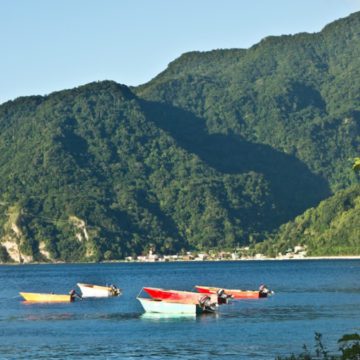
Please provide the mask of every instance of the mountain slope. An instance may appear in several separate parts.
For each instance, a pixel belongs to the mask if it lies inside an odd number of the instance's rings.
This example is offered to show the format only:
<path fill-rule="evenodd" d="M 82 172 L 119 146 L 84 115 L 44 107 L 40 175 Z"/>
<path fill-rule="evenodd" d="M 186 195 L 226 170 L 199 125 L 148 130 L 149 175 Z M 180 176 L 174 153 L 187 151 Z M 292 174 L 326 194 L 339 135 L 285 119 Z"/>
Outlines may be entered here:
<path fill-rule="evenodd" d="M 194 52 L 185 54 L 170 64 L 167 69 L 150 82 L 135 89 L 138 95 L 147 99 L 164 102 L 194 113 L 199 117 L 205 120 L 208 131 L 213 134 L 233 134 L 242 136 L 248 142 L 268 145 L 280 151 L 294 156 L 306 164 L 311 171 L 325 178 L 333 190 L 346 187 L 355 181 L 347 162 L 359 151 L 360 100 L 360 12 L 325 26 L 322 32 L 315 34 L 304 33 L 292 36 L 268 37 L 247 50 L 219 50 L 208 52 Z"/>
<path fill-rule="evenodd" d="M 301 244 L 307 246 L 307 255 L 317 256 L 332 255 L 360 255 L 360 185 L 356 185 L 348 189 L 337 192 L 335 195 L 323 201 L 315 208 L 310 209 L 290 222 L 281 226 L 271 240 L 267 240 L 256 246 L 257 251 L 265 253 L 272 256 L 276 256 L 279 252 L 283 254 L 289 249 Z"/>
<path fill-rule="evenodd" d="M 255 150 L 259 156 L 262 151 L 277 157 L 281 166 L 288 166 L 300 174 L 295 177 L 304 179 L 305 184 L 318 187 L 319 193 L 315 196 L 306 196 L 305 186 L 299 186 L 292 196 L 302 198 L 297 206 L 290 205 L 274 191 L 279 184 L 265 157 L 250 156 L 250 161 L 256 160 L 258 164 L 254 166 L 237 154 L 231 159 L 238 159 L 240 163 L 225 162 L 232 150 L 236 151 L 249 145 L 238 140 L 212 139 L 198 126 L 192 126 L 197 120 L 193 115 L 170 107 L 137 99 L 127 87 L 111 82 L 101 82 L 43 97 L 21 98 L 0 107 L 0 137 L 1 237 L 3 260 L 10 257 L 17 261 L 54 260 L 76 261 L 83 260 L 116 259 L 146 251 L 151 245 L 161 252 L 173 252 L 190 248 L 231 247 L 248 242 L 249 238 L 270 230 L 289 219 L 289 214 L 295 214 L 319 200 L 323 182 L 313 175 L 300 163 L 269 148 Z M 177 129 L 165 127 L 170 117 L 176 123 L 180 119 L 188 125 Z M 220 151 L 216 158 L 214 151 Z M 202 157 L 193 153 L 203 153 Z"/>

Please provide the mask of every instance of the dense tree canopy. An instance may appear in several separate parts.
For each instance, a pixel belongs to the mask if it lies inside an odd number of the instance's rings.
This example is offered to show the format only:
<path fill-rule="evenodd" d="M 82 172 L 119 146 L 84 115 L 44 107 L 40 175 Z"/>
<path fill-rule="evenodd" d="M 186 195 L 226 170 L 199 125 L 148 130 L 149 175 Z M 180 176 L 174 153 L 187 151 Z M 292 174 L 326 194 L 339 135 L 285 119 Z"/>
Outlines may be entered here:
<path fill-rule="evenodd" d="M 333 196 L 321 202 L 316 208 L 312 208 L 308 210 L 302 215 L 297 217 L 292 221 L 281 226 L 279 230 L 268 240 L 256 245 L 256 250 L 275 257 L 279 252 L 283 254 L 290 248 L 294 248 L 297 245 L 306 245 L 308 255 L 316 256 L 333 255 L 360 255 L 360 185 L 355 185 L 345 190 L 339 191 Z"/>
<path fill-rule="evenodd" d="M 320 33 L 312 34 L 303 33 L 292 36 L 268 37 L 247 50 L 237 49 L 187 53 L 170 64 L 166 70 L 148 83 L 135 89 L 137 94 L 148 99 L 164 102 L 194 113 L 205 121 L 207 131 L 212 134 L 236 134 L 252 144 L 265 144 L 284 153 L 295 157 L 307 165 L 311 171 L 327 180 L 332 190 L 337 190 L 354 183 L 355 179 L 348 164 L 349 160 L 356 156 L 359 147 L 360 99 L 360 12 L 325 27 Z"/>

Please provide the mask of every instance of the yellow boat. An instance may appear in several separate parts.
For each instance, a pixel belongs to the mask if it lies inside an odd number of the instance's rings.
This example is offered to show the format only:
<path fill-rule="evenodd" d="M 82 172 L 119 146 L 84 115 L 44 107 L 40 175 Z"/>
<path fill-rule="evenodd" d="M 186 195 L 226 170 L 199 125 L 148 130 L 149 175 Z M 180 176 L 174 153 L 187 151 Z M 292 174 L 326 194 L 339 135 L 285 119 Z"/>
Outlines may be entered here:
<path fill-rule="evenodd" d="M 20 292 L 20 294 L 26 301 L 31 302 L 52 302 L 50 303 L 57 302 L 72 302 L 75 298 L 69 294 L 57 294 L 37 293 L 32 293 Z"/>

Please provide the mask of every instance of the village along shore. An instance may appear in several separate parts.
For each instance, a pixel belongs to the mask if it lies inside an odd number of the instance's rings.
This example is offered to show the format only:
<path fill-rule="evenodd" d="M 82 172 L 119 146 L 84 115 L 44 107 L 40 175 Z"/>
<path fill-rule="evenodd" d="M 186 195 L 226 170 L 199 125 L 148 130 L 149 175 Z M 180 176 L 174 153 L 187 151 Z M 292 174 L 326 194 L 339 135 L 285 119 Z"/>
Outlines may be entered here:
<path fill-rule="evenodd" d="M 231 262 L 242 261 L 272 261 L 295 260 L 355 260 L 360 259 L 360 255 L 319 256 L 306 256 L 306 248 L 296 245 L 294 249 L 290 249 L 284 254 L 279 253 L 277 257 L 269 257 L 260 253 L 253 255 L 245 254 L 249 251 L 248 247 L 240 248 L 241 252 L 236 251 L 232 252 L 222 251 L 218 252 L 214 251 L 204 252 L 198 252 L 198 253 L 189 251 L 184 254 L 166 255 L 158 254 L 150 250 L 147 255 L 129 256 L 124 259 L 118 260 L 104 260 L 99 263 L 143 263 L 166 262 L 187 262 L 218 261 L 227 261 Z M 53 262 L 43 262 L 3 263 L 0 262 L 0 265 L 20 265 L 43 264 L 65 264 L 65 261 L 55 261 Z M 92 262 L 75 262 L 87 264 Z"/>
<path fill-rule="evenodd" d="M 157 254 L 151 250 L 150 250 L 148 254 L 135 257 L 129 256 L 120 262 L 154 262 L 199 261 L 243 261 L 290 260 L 323 260 L 360 259 L 360 255 L 328 256 L 306 256 L 306 248 L 302 246 L 295 246 L 294 249 L 290 249 L 284 254 L 279 253 L 277 257 L 269 257 L 260 253 L 253 255 L 245 254 L 249 251 L 249 247 L 241 248 L 239 252 L 228 252 L 224 251 L 216 252 L 212 251 L 200 253 L 186 252 L 186 254 L 164 255 Z"/>

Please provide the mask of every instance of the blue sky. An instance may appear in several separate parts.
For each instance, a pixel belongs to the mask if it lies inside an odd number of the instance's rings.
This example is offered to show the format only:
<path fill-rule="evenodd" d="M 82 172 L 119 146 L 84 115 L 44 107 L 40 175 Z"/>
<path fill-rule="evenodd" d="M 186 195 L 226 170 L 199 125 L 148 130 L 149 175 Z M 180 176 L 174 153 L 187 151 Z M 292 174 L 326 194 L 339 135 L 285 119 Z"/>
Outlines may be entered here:
<path fill-rule="evenodd" d="M 293 34 L 299 32 L 318 32 L 328 23 L 360 10 L 360 0 L 101 0 L 0 0 L 0 42 L 1 46 L 0 67 L 0 103 L 24 95 L 47 94 L 51 92 L 81 85 L 92 81 L 108 79 L 127 85 L 137 85 L 148 81 L 166 68 L 167 64 L 185 52 L 197 50 L 202 51 L 223 48 L 247 48 L 269 35 Z"/>

